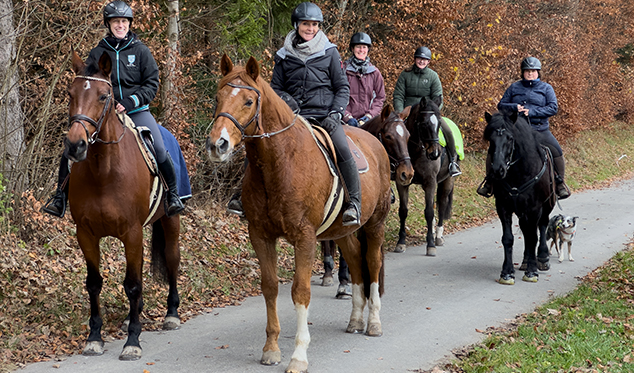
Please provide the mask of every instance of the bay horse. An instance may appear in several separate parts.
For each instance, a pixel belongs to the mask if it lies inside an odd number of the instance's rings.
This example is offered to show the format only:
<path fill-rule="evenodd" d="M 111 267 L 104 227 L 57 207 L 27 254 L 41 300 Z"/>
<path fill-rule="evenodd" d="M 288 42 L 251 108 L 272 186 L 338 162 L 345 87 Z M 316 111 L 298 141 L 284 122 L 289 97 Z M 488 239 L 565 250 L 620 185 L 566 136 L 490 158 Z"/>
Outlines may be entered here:
<path fill-rule="evenodd" d="M 102 319 L 100 315 L 99 297 L 103 282 L 100 272 L 100 238 L 108 236 L 119 238 L 125 247 L 126 269 L 124 288 L 130 304 L 127 329 L 128 338 L 118 359 L 125 360 L 135 360 L 141 358 L 142 350 L 139 343 L 141 328 L 139 315 L 143 307 L 142 291 L 143 239 L 143 226 L 150 212 L 150 194 L 153 178 L 133 135 L 120 121 L 116 114 L 110 77 L 112 63 L 107 53 L 102 54 L 97 66 L 86 66 L 74 50 L 72 56 L 72 66 L 76 75 L 69 88 L 69 120 L 70 128 L 64 142 L 64 155 L 73 162 L 69 182 L 69 198 L 70 210 L 77 229 L 77 240 L 86 261 L 87 269 L 86 287 L 90 298 L 90 331 L 83 355 L 102 355 L 104 351 L 104 342 L 101 336 Z M 169 218 L 162 213 L 163 203 L 152 221 L 152 271 L 160 279 L 166 279 L 169 285 L 167 301 L 167 313 L 163 325 L 163 329 L 175 329 L 181 324 L 178 313 L 179 297 L 177 286 L 178 267 L 180 262 L 179 241 L 180 220 L 178 215 Z"/>
<path fill-rule="evenodd" d="M 367 158 L 368 171 L 360 174 L 362 193 L 361 226 L 342 226 L 340 212 L 329 228 L 317 235 L 325 215 L 324 208 L 333 185 L 333 178 L 326 161 L 307 126 L 260 76 L 260 66 L 252 56 L 244 67 L 235 66 L 226 54 L 222 56 L 220 67 L 223 78 L 219 83 L 216 97 L 217 107 L 213 127 L 207 139 L 208 156 L 215 161 L 227 161 L 238 144 L 244 143 L 248 164 L 243 182 L 242 200 L 250 238 L 260 264 L 262 289 L 267 309 L 266 340 L 260 362 L 265 365 L 275 365 L 281 362 L 281 354 L 278 344 L 280 325 L 277 312 L 278 283 L 276 241 L 282 237 L 294 246 L 295 264 L 292 292 L 297 318 L 295 349 L 286 372 L 304 372 L 308 369 L 307 350 L 310 340 L 307 317 L 311 294 L 311 274 L 316 252 L 317 240 L 335 240 L 348 263 L 352 280 L 352 311 L 346 332 L 353 333 L 365 332 L 368 336 L 382 336 L 382 330 L 379 314 L 383 289 L 383 258 L 384 224 L 390 208 L 389 159 L 381 143 L 366 131 L 345 126 L 345 132 Z M 363 312 L 367 302 L 369 310 L 367 330 L 365 326 Z"/>
<path fill-rule="evenodd" d="M 370 133 L 378 139 L 383 145 L 390 159 L 391 180 L 398 184 L 405 186 L 410 184 L 414 176 L 414 171 L 408 149 L 408 143 L 410 134 L 406 127 L 402 117 L 395 112 L 390 104 L 386 104 L 379 115 L 372 118 L 361 126 L 360 128 Z M 332 259 L 334 256 L 336 247 L 333 241 L 326 241 L 321 244 L 322 252 L 324 256 L 324 267 L 325 271 L 322 281 L 322 286 L 329 286 L 333 284 L 333 271 L 334 263 Z M 340 268 L 348 268 L 345 264 L 345 259 L 340 258 Z"/>
<path fill-rule="evenodd" d="M 525 269 L 524 282 L 538 282 L 538 270 L 546 270 L 550 269 L 546 231 L 550 213 L 555 205 L 554 181 L 554 170 L 547 150 L 540 145 L 537 132 L 532 129 L 525 116 L 520 116 L 516 113 L 499 112 L 494 114 L 485 113 L 487 125 L 484 131 L 484 139 L 489 142 L 489 154 L 491 154 L 491 169 L 489 177 L 492 183 L 497 213 L 502 225 L 502 242 L 504 249 L 504 260 L 499 284 L 513 285 L 515 281 L 512 252 L 513 248 L 512 216 L 513 212 L 518 218 L 520 228 L 524 236 L 524 256 L 522 265 Z"/>
<path fill-rule="evenodd" d="M 407 129 L 410 133 L 410 139 L 408 143 L 408 149 L 415 173 L 411 184 L 420 185 L 425 195 L 425 207 L 424 214 L 427 226 L 426 241 L 426 256 L 436 256 L 436 245 L 440 246 L 444 245 L 443 232 L 443 224 L 445 219 L 450 219 L 452 212 L 454 180 L 450 175 L 448 170 L 450 160 L 446 150 L 439 142 L 439 135 L 441 115 L 438 102 L 423 97 L 419 103 L 405 109 L 400 115 L 407 118 L 405 123 Z M 410 185 L 396 183 L 399 196 L 399 217 L 400 221 L 399 238 L 395 252 L 405 252 L 406 234 L 406 221 L 408 214 L 409 190 Z M 434 198 L 436 198 L 438 221 L 434 230 Z"/>

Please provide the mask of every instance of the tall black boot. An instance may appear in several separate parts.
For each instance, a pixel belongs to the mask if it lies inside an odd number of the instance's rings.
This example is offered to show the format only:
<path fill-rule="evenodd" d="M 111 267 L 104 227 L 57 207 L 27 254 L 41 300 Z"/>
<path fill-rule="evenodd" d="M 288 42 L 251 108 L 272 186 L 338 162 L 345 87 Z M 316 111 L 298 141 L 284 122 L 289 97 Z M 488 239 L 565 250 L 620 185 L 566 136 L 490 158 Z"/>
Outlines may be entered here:
<path fill-rule="evenodd" d="M 166 160 L 159 164 L 158 165 L 159 170 L 163 177 L 167 185 L 168 190 L 166 191 L 165 200 L 165 212 L 168 217 L 170 217 L 183 211 L 185 208 L 179 196 L 177 186 L 175 171 L 170 153 L 167 154 Z"/>
<path fill-rule="evenodd" d="M 485 166 L 486 168 L 486 174 L 485 178 L 480 185 L 477 190 L 477 193 L 487 198 L 491 197 L 493 194 L 493 187 L 489 179 L 489 177 L 491 166 L 491 155 L 487 154 Z"/>
<path fill-rule="evenodd" d="M 557 174 L 555 178 L 556 184 L 556 193 L 559 199 L 563 199 L 568 198 L 571 194 L 570 190 L 564 181 L 565 171 L 565 161 L 563 155 L 553 159 L 555 165 L 556 173 Z"/>
<path fill-rule="evenodd" d="M 227 205 L 227 212 L 238 215 L 241 218 L 245 218 L 245 214 L 243 208 L 242 202 L 241 200 L 242 186 L 240 185 L 236 193 L 233 194 L 230 200 Z M 242 170 L 244 174 L 248 165 L 248 158 L 245 157 Z"/>
<path fill-rule="evenodd" d="M 339 162 L 338 165 L 347 188 L 350 199 L 350 203 L 346 207 L 343 214 L 342 220 L 343 226 L 356 225 L 360 225 L 361 205 L 361 195 L 359 174 L 354 158 L 351 158 L 346 161 Z"/>
<path fill-rule="evenodd" d="M 58 179 L 57 188 L 54 194 L 46 203 L 42 208 L 42 211 L 57 217 L 63 217 L 66 210 L 68 190 L 68 184 L 66 180 L 70 174 L 68 163 L 68 159 L 64 156 L 62 156 L 58 173 Z"/>

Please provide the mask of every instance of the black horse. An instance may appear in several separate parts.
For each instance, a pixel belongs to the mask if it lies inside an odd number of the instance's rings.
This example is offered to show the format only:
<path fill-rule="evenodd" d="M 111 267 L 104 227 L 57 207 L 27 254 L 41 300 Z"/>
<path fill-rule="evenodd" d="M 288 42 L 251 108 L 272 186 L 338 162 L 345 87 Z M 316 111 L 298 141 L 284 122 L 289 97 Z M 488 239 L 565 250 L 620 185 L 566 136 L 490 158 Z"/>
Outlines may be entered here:
<path fill-rule="evenodd" d="M 524 281 L 538 282 L 538 270 L 546 270 L 550 269 L 546 233 L 549 215 L 555 205 L 554 180 L 554 172 L 549 150 L 541 145 L 538 138 L 539 134 L 531 128 L 525 116 L 520 116 L 516 113 L 499 112 L 492 115 L 486 112 L 485 117 L 488 124 L 484 131 L 484 139 L 489 142 L 489 152 L 491 159 L 490 177 L 496 201 L 496 208 L 503 230 L 502 241 L 504 248 L 504 261 L 499 283 L 510 285 L 514 284 L 514 272 L 512 252 L 513 246 L 512 217 L 513 212 L 518 217 L 525 244 L 524 257 L 521 269 L 525 269 Z"/>
<path fill-rule="evenodd" d="M 443 220 L 451 218 L 453 198 L 454 181 L 449 172 L 449 166 L 450 158 L 445 148 L 439 144 L 439 131 L 442 118 L 439 109 L 439 102 L 422 97 L 420 103 L 404 110 L 400 115 L 407 116 L 406 126 L 410 134 L 408 149 L 415 172 L 412 184 L 419 184 L 425 193 L 425 209 L 424 213 L 427 226 L 427 233 L 426 238 L 427 248 L 426 255 L 431 256 L 436 256 L 436 245 L 440 246 L 444 245 L 443 232 Z M 396 183 L 399 196 L 399 213 L 400 223 L 399 238 L 395 252 L 405 252 L 406 231 L 405 224 L 408 213 L 409 185 Z M 438 218 L 434 237 L 434 196 L 436 198 Z"/>

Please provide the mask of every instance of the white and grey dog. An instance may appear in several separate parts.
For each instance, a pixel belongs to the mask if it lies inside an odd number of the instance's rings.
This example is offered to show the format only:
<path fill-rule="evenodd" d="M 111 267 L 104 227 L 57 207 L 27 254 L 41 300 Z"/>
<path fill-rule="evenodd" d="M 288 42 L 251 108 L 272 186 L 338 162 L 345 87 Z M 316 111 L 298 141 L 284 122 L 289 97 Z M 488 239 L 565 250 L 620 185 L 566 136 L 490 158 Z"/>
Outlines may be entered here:
<path fill-rule="evenodd" d="M 552 217 L 549 221 L 547 232 L 547 240 L 552 240 L 549 248 L 549 252 L 552 256 L 552 248 L 554 244 L 557 251 L 559 263 L 564 261 L 563 243 L 567 243 L 568 249 L 568 255 L 569 261 L 574 261 L 571 251 L 572 242 L 576 234 L 576 219 L 579 217 L 565 216 L 560 214 Z"/>

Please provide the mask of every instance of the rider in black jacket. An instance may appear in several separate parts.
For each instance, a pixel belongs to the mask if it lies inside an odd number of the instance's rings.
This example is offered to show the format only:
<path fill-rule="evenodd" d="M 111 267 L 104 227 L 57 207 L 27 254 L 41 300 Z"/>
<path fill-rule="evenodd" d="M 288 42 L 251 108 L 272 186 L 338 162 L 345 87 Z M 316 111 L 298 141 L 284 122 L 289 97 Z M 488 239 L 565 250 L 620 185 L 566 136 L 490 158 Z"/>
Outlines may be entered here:
<path fill-rule="evenodd" d="M 138 38 L 136 34 L 129 30 L 133 19 L 132 9 L 123 1 L 118 0 L 107 4 L 103 11 L 104 23 L 109 32 L 90 53 L 86 65 L 96 64 L 104 52 L 108 53 L 112 62 L 111 82 L 116 103 L 115 110 L 119 113 L 126 113 L 136 125 L 148 127 L 152 132 L 158 167 L 169 189 L 166 194 L 165 211 L 168 216 L 180 213 L 184 208 L 179 196 L 174 168 L 171 157 L 165 148 L 159 127 L 149 110 L 149 104 L 154 98 L 158 90 L 159 82 L 159 74 L 158 67 L 149 49 Z M 66 203 L 68 190 L 65 181 L 69 174 L 68 158 L 62 156 L 58 177 L 58 185 L 55 194 L 41 210 L 54 216 L 63 217 L 66 209 Z"/>

